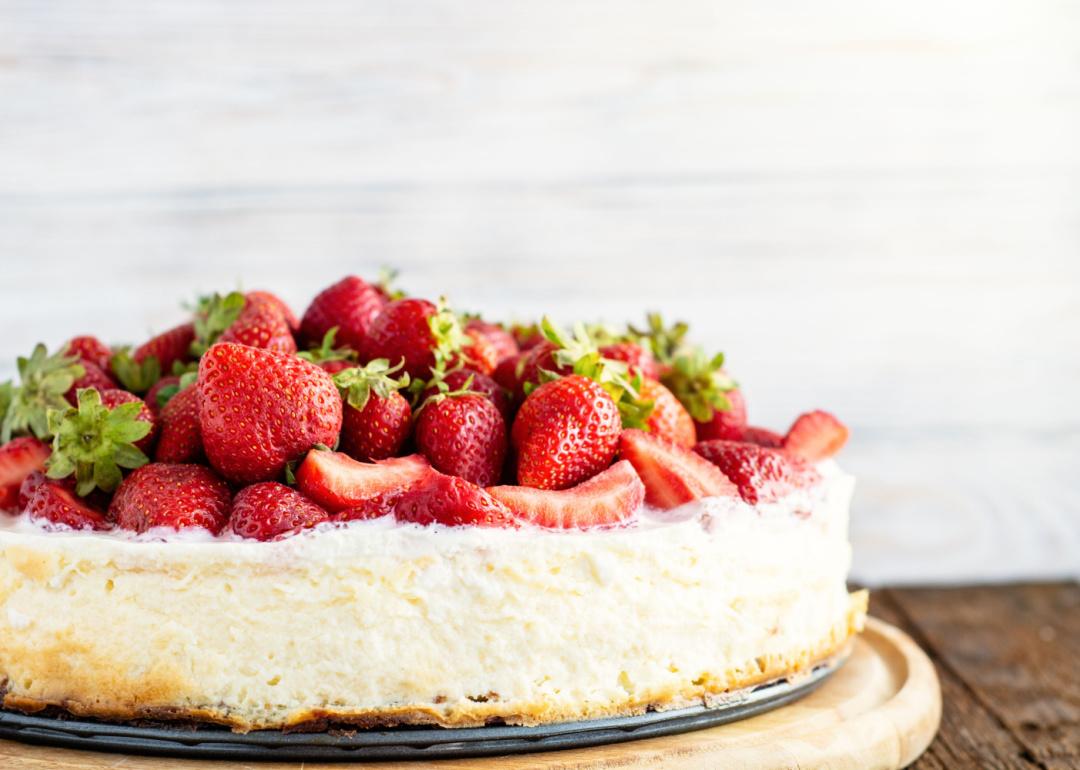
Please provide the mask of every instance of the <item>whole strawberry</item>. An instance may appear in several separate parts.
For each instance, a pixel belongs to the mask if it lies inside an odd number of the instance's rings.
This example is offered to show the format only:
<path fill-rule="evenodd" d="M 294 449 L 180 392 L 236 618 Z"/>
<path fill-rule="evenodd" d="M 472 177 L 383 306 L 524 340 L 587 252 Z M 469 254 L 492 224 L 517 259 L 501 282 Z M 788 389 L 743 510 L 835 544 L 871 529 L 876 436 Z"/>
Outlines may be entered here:
<path fill-rule="evenodd" d="M 331 328 L 337 328 L 337 343 L 359 351 L 365 339 L 372 322 L 386 303 L 377 288 L 355 276 L 348 276 L 318 294 L 304 313 L 301 323 L 301 336 L 308 345 L 317 345 Z"/>
<path fill-rule="evenodd" d="M 512 334 L 500 325 L 484 321 L 478 318 L 472 318 L 466 322 L 465 327 L 466 332 L 473 332 L 483 335 L 491 344 L 495 351 L 496 357 L 496 364 L 519 353 L 519 348 L 517 342 Z"/>
<path fill-rule="evenodd" d="M 258 290 L 246 292 L 245 297 L 249 305 L 258 304 L 269 305 L 279 312 L 286 322 L 291 332 L 296 333 L 300 328 L 300 322 L 293 311 L 284 301 L 274 294 L 267 291 Z"/>
<path fill-rule="evenodd" d="M 287 320 L 278 305 L 264 300 L 256 301 L 247 300 L 239 315 L 217 339 L 221 342 L 231 342 L 283 353 L 296 353 L 297 347 Z"/>
<path fill-rule="evenodd" d="M 696 431 L 694 422 L 689 413 L 665 386 L 653 379 L 643 379 L 640 390 L 641 398 L 652 401 L 653 407 L 646 421 L 646 429 L 683 447 L 690 448 L 696 443 Z"/>
<path fill-rule="evenodd" d="M 152 356 L 156 359 L 161 373 L 171 372 L 174 364 L 178 362 L 182 363 L 191 359 L 190 349 L 195 337 L 195 326 L 191 323 L 185 323 L 156 336 L 134 350 L 131 354 L 131 358 L 137 363 L 142 363 Z"/>
<path fill-rule="evenodd" d="M 498 353 L 495 347 L 485 335 L 475 331 L 465 331 L 466 338 L 460 351 L 451 358 L 450 365 L 460 364 L 486 375 L 492 374 L 497 366 L 498 362 Z"/>
<path fill-rule="evenodd" d="M 526 398 L 512 426 L 511 440 L 517 455 L 517 477 L 520 484 L 545 489 L 563 489 L 582 482 L 611 465 L 615 454 L 622 425 L 619 409 L 609 393 L 599 383 L 580 375 L 570 375 L 541 385 Z"/>
<path fill-rule="evenodd" d="M 94 363 L 84 360 L 79 362 L 84 370 L 84 374 L 76 380 L 65 394 L 66 399 L 72 406 L 76 405 L 78 390 L 85 388 L 92 388 L 102 392 L 116 388 L 116 384 L 113 379 Z"/>
<path fill-rule="evenodd" d="M 334 381 L 340 391 L 344 404 L 339 450 L 354 458 L 363 461 L 375 461 L 395 456 L 399 453 L 410 432 L 412 416 L 411 406 L 398 390 L 409 385 L 408 374 L 397 375 L 401 366 L 391 367 L 386 359 L 377 359 L 362 367 L 350 367 L 335 374 Z"/>
<path fill-rule="evenodd" d="M 603 357 L 615 360 L 622 361 L 627 364 L 631 375 L 637 375 L 647 379 L 660 380 L 660 367 L 650 351 L 644 347 L 633 342 L 625 341 L 602 346 L 599 350 Z"/>
<path fill-rule="evenodd" d="M 316 444 L 331 446 L 337 442 L 342 422 L 342 402 L 332 378 L 323 369 L 296 356 L 227 343 L 217 343 L 201 359 L 198 377 L 201 434 L 204 450 L 211 465 L 229 481 L 245 483 L 275 479 L 283 472 L 287 463 L 298 459 Z"/>
<path fill-rule="evenodd" d="M 49 524 L 76 529 L 109 530 L 112 525 L 103 513 L 75 494 L 69 483 L 48 479 L 39 472 L 34 472 L 24 480 L 19 496 L 22 506 L 32 520 Z"/>
<path fill-rule="evenodd" d="M 807 463 L 781 450 L 727 440 L 712 440 L 698 443 L 693 450 L 717 466 L 739 489 L 740 494 L 745 501 L 753 505 L 759 502 L 772 502 L 797 489 L 809 486 L 820 480 L 819 474 Z"/>
<path fill-rule="evenodd" d="M 467 368 L 457 368 L 447 372 L 436 371 L 434 378 L 428 383 L 428 387 L 423 392 L 421 398 L 425 399 L 435 395 L 441 391 L 449 392 L 463 390 L 477 393 L 486 397 L 495 405 L 505 420 L 509 421 L 512 410 L 512 406 L 509 395 L 505 389 L 491 377 Z M 439 382 L 445 383 L 443 387 L 438 386 Z"/>
<path fill-rule="evenodd" d="M 435 469 L 449 475 L 460 477 L 481 486 L 493 485 L 500 479 L 507 449 L 507 430 L 505 422 L 497 407 L 483 395 L 458 392 L 434 395 L 422 405 L 416 421 L 415 436 L 417 447 Z"/>
<path fill-rule="evenodd" d="M 17 509 L 19 490 L 23 482 L 32 472 L 44 470 L 46 461 L 51 451 L 48 445 L 34 437 L 25 436 L 14 439 L 0 447 L 0 510 L 12 510 Z"/>
<path fill-rule="evenodd" d="M 154 457 L 157 462 L 176 463 L 188 463 L 200 460 L 203 455 L 200 426 L 199 389 L 194 385 L 190 385 L 175 394 L 165 405 L 159 414 L 160 432 Z"/>
<path fill-rule="evenodd" d="M 425 525 L 436 524 L 451 526 L 475 526 L 513 528 L 518 524 L 509 508 L 478 486 L 458 477 L 431 473 L 424 481 L 405 493 L 394 506 L 394 514 L 398 520 Z"/>
<path fill-rule="evenodd" d="M 135 470 L 121 483 L 112 500 L 109 511 L 119 527 L 137 532 L 143 532 L 154 527 L 171 527 L 178 530 L 200 526 L 217 535 L 227 521 L 231 502 L 231 495 L 228 485 L 207 467 L 189 464 L 151 463 Z"/>
<path fill-rule="evenodd" d="M 710 419 L 696 422 L 698 440 L 702 441 L 715 439 L 734 440 L 742 440 L 747 422 L 747 417 L 745 401 L 741 391 L 736 388 L 725 392 L 725 397 L 729 405 L 727 409 L 717 408 Z"/>
<path fill-rule="evenodd" d="M 423 299 L 408 298 L 389 302 L 373 321 L 361 351 L 362 358 L 368 360 L 382 358 L 392 361 L 404 361 L 404 370 L 414 379 L 427 379 L 438 363 L 449 369 L 455 362 L 460 362 L 463 350 L 475 341 L 463 332 L 459 322 L 452 312 Z"/>
<path fill-rule="evenodd" d="M 245 538 L 267 541 L 308 528 L 327 520 L 330 516 L 326 511 L 293 489 L 278 482 L 263 482 L 246 487 L 238 492 L 233 500 L 230 517 L 230 526 L 233 532 Z"/>
<path fill-rule="evenodd" d="M 67 342 L 65 349 L 66 354 L 77 357 L 82 361 L 91 363 L 106 373 L 109 369 L 113 351 L 96 336 L 76 336 Z"/>

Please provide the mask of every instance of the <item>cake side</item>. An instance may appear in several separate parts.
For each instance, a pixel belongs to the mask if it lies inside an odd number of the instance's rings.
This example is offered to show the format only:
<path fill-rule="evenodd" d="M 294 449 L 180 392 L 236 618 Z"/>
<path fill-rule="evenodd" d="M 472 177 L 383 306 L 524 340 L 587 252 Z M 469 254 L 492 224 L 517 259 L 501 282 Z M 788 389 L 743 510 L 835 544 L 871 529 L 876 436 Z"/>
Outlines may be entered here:
<path fill-rule="evenodd" d="M 804 669 L 838 652 L 862 625 L 867 598 L 845 591 L 850 552 L 846 535 L 851 479 L 836 471 L 813 500 L 795 501 L 808 515 L 748 505 L 732 498 L 707 500 L 669 521 L 644 521 L 619 529 L 576 532 L 401 526 L 382 519 L 316 530 L 279 542 L 132 542 L 111 536 L 0 530 L 0 667 L 5 679 L 4 707 L 31 711 L 55 705 L 80 715 L 122 720 L 144 717 L 190 718 L 221 723 L 240 730 L 294 726 L 326 720 L 362 725 L 421 724 L 474 727 L 495 719 L 520 725 L 607 716 L 687 705 Z"/>

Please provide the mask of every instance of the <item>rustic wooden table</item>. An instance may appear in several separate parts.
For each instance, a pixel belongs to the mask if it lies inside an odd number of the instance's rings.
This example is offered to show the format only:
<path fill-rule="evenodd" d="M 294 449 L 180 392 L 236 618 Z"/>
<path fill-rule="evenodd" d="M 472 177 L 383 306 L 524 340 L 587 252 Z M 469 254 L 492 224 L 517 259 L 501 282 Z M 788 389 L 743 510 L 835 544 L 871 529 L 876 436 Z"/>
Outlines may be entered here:
<path fill-rule="evenodd" d="M 936 589 L 885 589 L 872 592 L 871 613 L 907 631 L 934 660 L 940 679 L 944 702 L 941 726 L 937 738 L 913 768 L 1015 768 L 1051 770 L 1080 767 L 1080 583 L 1053 583 Z"/>

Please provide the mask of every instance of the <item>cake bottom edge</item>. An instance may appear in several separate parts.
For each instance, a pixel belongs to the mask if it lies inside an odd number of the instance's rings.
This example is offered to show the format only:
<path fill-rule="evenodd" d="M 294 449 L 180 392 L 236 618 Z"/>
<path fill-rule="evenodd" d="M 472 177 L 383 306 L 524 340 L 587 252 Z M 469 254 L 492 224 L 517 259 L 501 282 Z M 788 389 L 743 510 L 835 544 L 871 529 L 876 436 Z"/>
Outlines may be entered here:
<path fill-rule="evenodd" d="M 317 732 L 332 728 L 367 729 L 406 726 L 433 726 L 449 728 L 483 727 L 492 723 L 525 726 L 639 715 L 648 711 L 666 711 L 698 705 L 715 706 L 747 688 L 807 672 L 822 663 L 841 655 L 864 627 L 868 604 L 868 591 L 851 592 L 845 618 L 833 625 L 825 636 L 800 648 L 783 653 L 764 655 L 742 665 L 715 672 L 688 686 L 628 695 L 624 700 L 600 704 L 586 703 L 570 708 L 553 706 L 549 701 L 484 701 L 447 705 L 432 703 L 357 709 L 343 708 L 300 708 L 281 720 L 265 721 L 243 713 L 210 707 L 160 706 L 134 707 L 109 703 L 100 698 L 49 700 L 32 698 L 0 690 L 3 709 L 33 714 L 52 709 L 78 717 L 117 723 L 149 721 L 221 725 L 240 733 L 266 729 L 290 732 Z"/>

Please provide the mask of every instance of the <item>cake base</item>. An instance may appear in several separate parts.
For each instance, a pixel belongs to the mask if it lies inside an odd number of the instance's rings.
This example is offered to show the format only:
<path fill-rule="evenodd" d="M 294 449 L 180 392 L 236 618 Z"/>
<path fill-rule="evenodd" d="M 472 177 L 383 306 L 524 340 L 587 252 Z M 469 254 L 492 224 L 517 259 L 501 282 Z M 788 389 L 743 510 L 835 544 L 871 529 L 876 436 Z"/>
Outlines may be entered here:
<path fill-rule="evenodd" d="M 734 767 L 764 770 L 795 766 L 827 766 L 835 768 L 898 768 L 908 765 L 926 748 L 936 731 L 941 711 L 940 688 L 931 662 L 903 632 L 871 617 L 864 632 L 855 640 L 851 656 L 845 665 L 809 695 L 768 714 L 686 734 L 640 740 L 627 744 L 489 759 L 433 760 L 425 768 L 454 768 L 484 767 L 490 770 L 547 770 L 571 765 L 578 768 L 650 768 L 660 766 L 676 768 Z M 0 766 L 17 770 L 55 765 L 72 770 L 102 770 L 116 765 L 116 755 L 30 745 L 0 739 Z M 131 756 L 123 760 L 128 770 L 149 770 L 160 767 L 160 758 Z M 403 770 L 417 766 L 407 762 L 377 762 L 364 767 Z M 208 766 L 197 760 L 171 760 L 170 767 L 195 769 Z M 260 762 L 260 769 L 283 770 L 296 766 L 290 762 Z M 48 735 L 38 734 L 36 741 L 48 740 Z"/>

